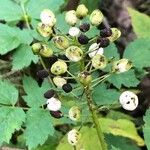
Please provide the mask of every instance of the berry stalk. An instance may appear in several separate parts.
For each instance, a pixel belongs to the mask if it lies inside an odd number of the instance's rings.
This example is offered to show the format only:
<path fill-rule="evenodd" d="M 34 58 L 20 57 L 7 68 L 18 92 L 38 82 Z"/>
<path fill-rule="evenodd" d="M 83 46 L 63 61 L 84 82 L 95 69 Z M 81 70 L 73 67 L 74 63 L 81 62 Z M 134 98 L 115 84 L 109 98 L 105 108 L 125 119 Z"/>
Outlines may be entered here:
<path fill-rule="evenodd" d="M 107 150 L 107 145 L 105 141 L 104 136 L 101 129 L 99 121 L 97 116 L 95 107 L 93 103 L 91 92 L 88 86 L 85 88 L 85 92 L 87 101 L 89 108 L 90 112 L 91 111 L 93 122 L 95 126 L 97 133 L 100 144 L 100 150 Z"/>

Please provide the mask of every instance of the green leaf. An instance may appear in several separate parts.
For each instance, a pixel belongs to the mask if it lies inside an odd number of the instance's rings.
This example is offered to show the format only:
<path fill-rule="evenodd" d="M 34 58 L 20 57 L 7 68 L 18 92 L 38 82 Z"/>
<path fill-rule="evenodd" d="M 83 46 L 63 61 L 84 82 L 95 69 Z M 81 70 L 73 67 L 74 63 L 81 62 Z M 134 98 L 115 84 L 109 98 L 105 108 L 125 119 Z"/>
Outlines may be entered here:
<path fill-rule="evenodd" d="M 27 115 L 26 125 L 26 129 L 24 133 L 26 141 L 26 143 L 29 149 L 35 148 L 39 145 L 43 145 L 48 138 L 48 136 L 55 134 L 54 133 L 54 129 L 51 120 L 49 112 L 46 110 L 38 108 L 36 108 L 28 110 Z"/>
<path fill-rule="evenodd" d="M 99 5 L 101 0 L 96 0 L 92 1 L 88 0 L 81 0 L 80 2 L 81 4 L 85 4 L 85 5 L 88 9 L 90 13 L 97 8 L 98 8 Z"/>
<path fill-rule="evenodd" d="M 120 150 L 126 150 L 124 149 L 133 150 L 140 150 L 140 148 L 132 141 L 126 138 L 119 136 L 115 136 L 110 134 L 106 134 L 105 137 L 106 141 L 108 145 L 108 149 L 110 149 L 114 147 L 115 145 L 115 149 L 116 148 Z"/>
<path fill-rule="evenodd" d="M 113 43 L 111 43 L 108 47 L 104 48 L 104 54 L 108 60 L 109 59 L 114 58 L 115 60 L 120 58 L 116 45 Z"/>
<path fill-rule="evenodd" d="M 108 105 L 113 103 L 118 100 L 119 96 L 120 96 L 120 92 L 116 91 L 118 90 L 112 89 L 107 89 L 107 86 L 104 84 L 99 84 L 99 85 L 95 87 L 93 91 L 94 91 L 93 94 L 93 100 L 97 103 L 95 104 L 102 105 L 106 105 L 106 104 Z"/>
<path fill-rule="evenodd" d="M 34 55 L 30 46 L 23 44 L 19 46 L 13 54 L 13 58 L 12 65 L 13 66 L 12 70 L 20 70 L 24 68 L 29 66 L 33 60 L 34 63 L 37 63 L 38 61 L 38 57 L 35 55 Z"/>
<path fill-rule="evenodd" d="M 25 120 L 25 115 L 24 111 L 20 108 L 14 107 L 0 107 L 0 115 L 1 113 L 0 118 L 0 144 L 1 146 L 3 142 L 9 143 L 9 139 L 10 141 L 12 134 L 16 131 L 14 130 L 18 130 L 20 129 L 22 124 Z"/>
<path fill-rule="evenodd" d="M 119 89 L 121 88 L 121 85 L 123 85 L 127 87 L 136 87 L 139 83 L 139 81 L 136 77 L 133 69 L 132 69 L 128 71 L 123 73 L 117 74 L 115 74 L 115 73 L 111 75 L 111 76 L 106 79 L 116 87 Z"/>
<path fill-rule="evenodd" d="M 132 60 L 132 62 L 135 67 L 140 69 L 144 67 L 149 67 L 150 65 L 150 58 L 149 60 L 150 52 L 150 38 L 140 38 L 142 39 L 138 39 L 130 43 L 125 50 L 124 55 L 123 57 L 129 59 L 131 62 Z"/>
<path fill-rule="evenodd" d="M 145 142 L 148 149 L 149 150 L 150 150 L 150 141 L 149 143 L 150 135 L 150 108 L 148 111 L 147 109 L 146 115 L 144 117 L 144 123 L 145 121 L 144 128 L 143 129 Z"/>
<path fill-rule="evenodd" d="M 122 136 L 130 139 L 134 141 L 140 146 L 144 146 L 144 140 L 139 136 L 135 127 L 134 123 L 128 120 L 124 119 L 113 120 L 108 118 L 101 118 L 99 119 L 102 129 L 103 132 L 106 133 L 110 134 L 110 133 L 116 136 Z"/>
<path fill-rule="evenodd" d="M 42 87 L 39 87 L 37 82 L 33 79 L 30 77 L 25 76 L 23 79 L 23 86 L 25 91 L 27 95 L 25 96 L 23 96 L 23 98 L 27 103 L 28 106 L 33 107 L 38 107 L 44 105 L 46 103 L 45 99 L 43 95 L 47 90 L 51 88 L 50 83 L 49 85 L 48 81 L 44 82 L 42 85 Z"/>
<path fill-rule="evenodd" d="M 16 3 L 11 0 L 4 0 L 6 1 L 0 0 L 0 18 L 1 20 L 10 21 L 15 21 L 20 20 L 22 16 L 22 12 L 20 7 Z"/>
<path fill-rule="evenodd" d="M 18 91 L 14 86 L 13 84 L 5 80 L 4 81 L 0 81 L 0 103 L 10 105 L 15 105 L 16 101 L 17 103 L 18 97 Z"/>
<path fill-rule="evenodd" d="M 56 25 L 58 29 L 64 33 L 68 33 L 70 26 L 64 21 L 65 19 L 65 12 L 63 13 L 61 13 L 56 16 L 57 18 L 57 20 Z"/>
<path fill-rule="evenodd" d="M 30 0 L 27 4 L 27 8 L 26 6 L 28 14 L 33 18 L 38 19 L 40 18 L 40 14 L 43 9 L 49 9 L 53 11 L 55 14 L 59 9 L 59 8 L 64 2 L 64 0 L 37 0 L 39 1 L 34 0 Z"/>
<path fill-rule="evenodd" d="M 79 142 L 76 146 L 76 149 L 78 150 L 83 149 L 88 150 L 92 150 L 94 145 L 95 145 L 94 150 L 98 150 L 101 148 L 99 148 L 100 146 L 96 130 L 95 129 L 91 127 L 92 128 L 86 127 L 82 127 L 80 131 L 81 135 L 81 138 Z M 58 150 L 72 150 L 73 148 L 74 147 L 70 145 L 67 140 L 67 136 L 64 136 L 64 137 L 60 142 L 57 148 L 55 149 Z"/>
<path fill-rule="evenodd" d="M 5 54 L 10 51 L 14 50 L 16 48 L 22 43 L 26 44 L 30 44 L 31 43 L 33 39 L 31 35 L 30 34 L 29 30 L 25 29 L 26 30 L 21 30 L 17 28 L 8 26 L 9 25 L 4 24 L 0 24 L 0 53 L 1 55 Z"/>
<path fill-rule="evenodd" d="M 135 33 L 136 33 L 138 37 L 149 37 L 150 35 L 150 17 L 143 13 L 141 13 L 131 8 L 128 8 L 129 15 L 131 16 L 132 25 Z"/>
<path fill-rule="evenodd" d="M 113 146 L 112 146 L 111 150 L 120 150 L 120 149 Z"/>

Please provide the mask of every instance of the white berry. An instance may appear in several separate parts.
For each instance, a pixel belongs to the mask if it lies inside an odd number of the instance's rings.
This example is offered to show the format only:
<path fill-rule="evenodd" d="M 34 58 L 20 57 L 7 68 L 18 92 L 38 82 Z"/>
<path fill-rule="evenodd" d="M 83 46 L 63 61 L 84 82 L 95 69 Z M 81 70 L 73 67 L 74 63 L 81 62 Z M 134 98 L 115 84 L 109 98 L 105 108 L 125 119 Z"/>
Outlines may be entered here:
<path fill-rule="evenodd" d="M 56 111 L 60 110 L 61 106 L 61 104 L 60 100 L 57 99 L 53 97 L 47 100 L 47 108 L 51 111 Z"/>
<path fill-rule="evenodd" d="M 75 27 L 71 27 L 69 30 L 69 35 L 73 37 L 78 36 L 80 32 L 79 28 Z"/>
<path fill-rule="evenodd" d="M 76 24 L 77 23 L 77 19 L 76 12 L 73 10 L 71 10 L 67 12 L 65 16 L 65 20 L 67 23 L 68 24 L 72 26 Z"/>
<path fill-rule="evenodd" d="M 81 136 L 81 134 L 75 129 L 74 129 L 68 132 L 68 140 L 69 144 L 73 145 L 73 146 L 77 144 Z"/>
<path fill-rule="evenodd" d="M 74 121 L 78 121 L 80 119 L 81 111 L 79 107 L 78 106 L 74 106 L 70 108 L 69 113 L 69 118 Z"/>
<path fill-rule="evenodd" d="M 130 91 L 126 91 L 121 94 L 119 99 L 120 103 L 125 110 L 127 110 L 132 111 L 136 109 L 138 105 L 138 99 L 137 95 Z"/>
<path fill-rule="evenodd" d="M 103 48 L 99 48 L 99 44 L 95 43 L 93 43 L 89 48 L 89 54 L 88 54 L 91 59 L 93 57 L 97 54 L 103 55 L 104 51 L 104 49 Z"/>
<path fill-rule="evenodd" d="M 54 77 L 53 80 L 54 83 L 57 87 L 62 88 L 63 85 L 67 83 L 67 82 L 64 78 L 60 77 Z"/>
<path fill-rule="evenodd" d="M 56 19 L 54 14 L 51 10 L 47 9 L 45 9 L 41 12 L 40 17 L 40 18 L 43 24 L 48 24 L 50 26 L 54 26 L 56 22 Z"/>

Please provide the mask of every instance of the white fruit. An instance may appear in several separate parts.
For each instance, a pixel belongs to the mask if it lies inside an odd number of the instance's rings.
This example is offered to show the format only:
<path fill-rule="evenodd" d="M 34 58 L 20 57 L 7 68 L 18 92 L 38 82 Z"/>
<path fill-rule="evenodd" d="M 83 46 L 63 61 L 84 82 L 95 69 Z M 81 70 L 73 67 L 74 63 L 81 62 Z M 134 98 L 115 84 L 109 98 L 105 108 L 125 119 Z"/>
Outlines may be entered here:
<path fill-rule="evenodd" d="M 68 24 L 72 26 L 76 24 L 77 23 L 77 19 L 76 12 L 73 10 L 71 10 L 67 12 L 65 16 L 65 20 L 67 23 Z"/>
<path fill-rule="evenodd" d="M 53 97 L 47 100 L 47 108 L 51 111 L 56 111 L 60 110 L 61 106 L 61 104 L 60 100 L 57 99 Z"/>
<path fill-rule="evenodd" d="M 103 55 L 104 51 L 104 49 L 103 48 L 99 48 L 99 44 L 95 43 L 93 43 L 89 48 L 89 54 L 88 54 L 91 59 L 93 57 L 97 54 Z"/>
<path fill-rule="evenodd" d="M 81 134 L 75 129 L 74 129 L 68 132 L 68 140 L 69 144 L 73 145 L 73 146 L 77 144 L 81 136 Z"/>
<path fill-rule="evenodd" d="M 69 113 L 69 118 L 74 121 L 78 121 L 80 119 L 81 111 L 79 107 L 78 106 L 74 106 L 70 108 Z"/>
<path fill-rule="evenodd" d="M 138 105 L 138 99 L 137 95 L 130 91 L 126 91 L 121 94 L 119 99 L 120 103 L 125 110 L 127 110 L 132 111 L 136 109 Z"/>
<path fill-rule="evenodd" d="M 67 83 L 67 82 L 64 78 L 60 77 L 54 77 L 53 80 L 54 83 L 57 87 L 62 88 L 63 85 Z"/>
<path fill-rule="evenodd" d="M 51 10 L 47 9 L 45 9 L 41 12 L 40 17 L 40 18 L 43 24 L 46 24 L 50 26 L 54 26 L 56 22 L 56 19 L 54 14 Z"/>
<path fill-rule="evenodd" d="M 71 27 L 69 30 L 69 35 L 73 37 L 78 36 L 80 32 L 79 28 L 75 27 Z"/>

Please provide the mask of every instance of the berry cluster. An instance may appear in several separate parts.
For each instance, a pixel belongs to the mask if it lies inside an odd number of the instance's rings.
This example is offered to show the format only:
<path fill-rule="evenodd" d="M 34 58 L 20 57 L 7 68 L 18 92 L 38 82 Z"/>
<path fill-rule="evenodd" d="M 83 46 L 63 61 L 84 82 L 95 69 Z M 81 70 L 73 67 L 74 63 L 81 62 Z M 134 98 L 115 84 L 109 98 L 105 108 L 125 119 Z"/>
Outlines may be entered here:
<path fill-rule="evenodd" d="M 37 31 L 42 37 L 46 38 L 46 42 L 40 41 L 36 42 L 32 44 L 32 49 L 35 54 L 39 55 L 39 57 L 48 60 L 48 65 L 46 65 L 45 69 L 37 72 L 38 77 L 43 78 L 49 77 L 51 82 L 52 82 L 53 88 L 47 91 L 44 96 L 47 100 L 47 108 L 50 112 L 51 116 L 56 118 L 60 118 L 64 116 L 61 110 L 62 103 L 61 102 L 61 98 L 59 97 L 60 91 L 68 94 L 73 92 L 74 88 L 74 83 L 80 85 L 83 89 L 88 86 L 93 87 L 98 84 L 93 85 L 95 79 L 93 81 L 92 72 L 99 70 L 105 74 L 104 70 L 107 66 L 111 66 L 111 71 L 107 74 L 118 73 L 122 73 L 128 71 L 132 67 L 132 63 L 127 59 L 124 58 L 117 61 L 113 60 L 109 60 L 104 54 L 105 49 L 110 43 L 115 41 L 121 36 L 121 32 L 116 28 L 111 28 L 105 27 L 101 29 L 98 34 L 94 37 L 88 37 L 87 34 L 93 27 L 98 27 L 103 21 L 104 16 L 100 10 L 96 9 L 90 14 L 88 14 L 88 9 L 82 4 L 77 7 L 77 10 L 71 10 L 66 13 L 65 19 L 66 23 L 70 26 L 68 33 L 64 34 L 56 27 L 56 23 L 57 19 L 52 11 L 48 9 L 44 9 L 41 13 L 40 17 L 41 21 L 37 26 Z M 138 99 L 136 95 L 131 92 L 127 91 L 122 93 L 119 100 L 121 105 L 124 109 L 132 111 L 137 107 L 138 103 Z M 73 106 L 68 113 L 69 118 L 73 121 L 77 121 L 80 120 L 81 113 L 81 109 L 77 106 Z M 68 142 L 73 145 L 76 145 L 81 135 L 75 128 L 68 133 Z M 70 72 L 70 66 L 73 64 L 80 64 L 80 69 L 75 73 Z M 53 50 L 53 49 L 49 43 L 50 39 L 53 44 L 58 51 Z M 70 81 L 71 78 L 74 82 Z"/>

